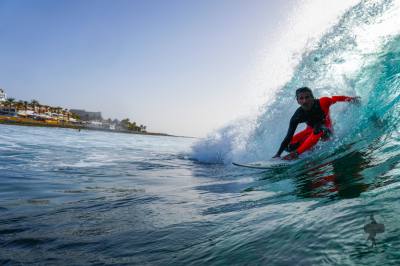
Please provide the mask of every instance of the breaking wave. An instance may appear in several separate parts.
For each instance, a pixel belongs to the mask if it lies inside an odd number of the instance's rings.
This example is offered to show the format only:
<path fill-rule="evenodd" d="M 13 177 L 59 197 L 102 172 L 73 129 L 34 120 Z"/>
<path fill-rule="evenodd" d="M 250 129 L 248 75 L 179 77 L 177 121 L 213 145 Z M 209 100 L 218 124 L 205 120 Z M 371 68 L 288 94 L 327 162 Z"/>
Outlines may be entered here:
<path fill-rule="evenodd" d="M 308 42 L 298 56 L 298 60 L 285 84 L 276 89 L 268 98 L 257 115 L 232 123 L 210 134 L 192 147 L 191 157 L 201 162 L 210 163 L 229 163 L 233 161 L 252 161 L 269 159 L 276 152 L 287 130 L 289 119 L 297 107 L 294 97 L 294 89 L 304 86 L 312 88 L 316 97 L 339 95 L 360 96 L 363 102 L 359 107 L 341 102 L 331 107 L 331 115 L 334 122 L 335 136 L 332 142 L 318 144 L 319 153 L 311 153 L 303 155 L 313 157 L 319 154 L 336 154 L 344 151 L 343 147 L 352 147 L 352 149 L 367 151 L 374 157 L 397 157 L 400 152 L 399 146 L 400 94 L 400 29 L 395 25 L 400 25 L 400 3 L 395 1 L 362 1 L 346 10 L 329 29 L 315 43 Z M 297 130 L 302 130 L 301 125 Z"/>

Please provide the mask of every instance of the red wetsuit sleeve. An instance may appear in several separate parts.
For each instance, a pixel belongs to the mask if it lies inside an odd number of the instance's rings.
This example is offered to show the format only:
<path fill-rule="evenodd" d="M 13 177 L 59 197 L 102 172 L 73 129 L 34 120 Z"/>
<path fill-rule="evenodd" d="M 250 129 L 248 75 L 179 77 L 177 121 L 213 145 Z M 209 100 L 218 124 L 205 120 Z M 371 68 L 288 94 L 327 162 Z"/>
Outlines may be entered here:
<path fill-rule="evenodd" d="M 333 102 L 332 104 L 338 102 L 348 102 L 353 100 L 354 98 L 355 97 L 343 96 L 333 96 L 331 97 Z"/>
<path fill-rule="evenodd" d="M 355 97 L 343 96 L 334 96 L 330 97 L 324 97 L 320 98 L 320 105 L 323 111 L 327 114 L 331 105 L 336 103 L 337 102 L 348 102 L 353 100 L 354 98 Z"/>

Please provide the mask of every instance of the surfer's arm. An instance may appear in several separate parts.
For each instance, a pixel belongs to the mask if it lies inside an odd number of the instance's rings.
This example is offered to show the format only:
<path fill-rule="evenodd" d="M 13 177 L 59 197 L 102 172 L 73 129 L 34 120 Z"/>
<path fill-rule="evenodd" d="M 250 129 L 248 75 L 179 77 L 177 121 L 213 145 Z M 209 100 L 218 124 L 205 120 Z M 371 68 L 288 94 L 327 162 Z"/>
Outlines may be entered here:
<path fill-rule="evenodd" d="M 286 136 L 282 142 L 280 147 L 278 151 L 275 155 L 274 158 L 279 157 L 285 149 L 289 144 L 296 130 L 298 123 L 299 123 L 297 118 L 294 116 L 290 119 L 289 128 Z"/>
<path fill-rule="evenodd" d="M 337 102 L 346 102 L 359 103 L 361 99 L 360 97 L 356 96 L 357 97 L 343 96 L 332 96 L 331 99 L 332 103 L 330 104 L 333 104 Z"/>
<path fill-rule="evenodd" d="M 320 98 L 320 105 L 321 107 L 324 111 L 326 114 L 328 111 L 330 106 L 338 102 L 349 102 L 357 104 L 361 103 L 360 102 L 360 97 L 341 96 L 334 96 L 330 97 L 324 97 Z"/>

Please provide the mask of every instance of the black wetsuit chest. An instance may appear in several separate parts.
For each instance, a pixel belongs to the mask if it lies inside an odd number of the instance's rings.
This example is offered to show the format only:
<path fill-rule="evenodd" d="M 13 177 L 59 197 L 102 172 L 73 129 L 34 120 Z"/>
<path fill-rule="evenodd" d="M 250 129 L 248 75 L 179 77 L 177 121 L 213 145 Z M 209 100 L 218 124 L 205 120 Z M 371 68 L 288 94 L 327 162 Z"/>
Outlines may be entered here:
<path fill-rule="evenodd" d="M 316 99 L 311 109 L 312 110 L 306 111 L 300 107 L 299 107 L 295 113 L 296 120 L 300 123 L 305 123 L 309 126 L 314 128 L 317 126 L 319 126 L 325 122 L 325 120 L 326 116 L 321 107 L 319 99 Z"/>

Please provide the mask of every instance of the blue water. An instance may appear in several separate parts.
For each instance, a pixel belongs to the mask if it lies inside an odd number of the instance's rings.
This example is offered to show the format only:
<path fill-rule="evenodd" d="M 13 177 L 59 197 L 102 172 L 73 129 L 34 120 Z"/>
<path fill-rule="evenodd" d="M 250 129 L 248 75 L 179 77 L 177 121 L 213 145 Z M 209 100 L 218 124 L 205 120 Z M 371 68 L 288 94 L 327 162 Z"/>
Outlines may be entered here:
<path fill-rule="evenodd" d="M 231 123 L 202 139 L 149 136 L 63 129 L 0 125 L 0 265 L 36 264 L 40 265 L 329 265 L 398 265 L 400 260 L 400 205 L 397 198 L 400 193 L 400 34 L 396 28 L 400 13 L 397 1 L 363 1 L 350 9 L 314 44 L 305 48 L 288 81 L 264 105 L 257 116 Z M 362 104 L 358 106 L 342 103 L 331 107 L 335 135 L 332 141 L 321 144 L 288 169 L 265 171 L 240 168 L 231 165 L 232 160 L 243 162 L 268 159 L 275 153 L 287 128 L 287 123 L 296 106 L 293 96 L 294 88 L 306 85 L 312 87 L 317 96 L 344 94 L 362 96 Z"/>
<path fill-rule="evenodd" d="M 326 159 L 320 164 L 297 165 L 293 172 L 268 172 L 240 169 L 221 164 L 203 164 L 186 157 L 195 139 L 160 137 L 73 130 L 9 126 L 2 125 L 0 129 L 0 246 L 0 263 L 5 265 L 26 264 L 52 264 L 81 265 L 95 264 L 160 265 L 244 264 L 251 265 L 263 264 L 286 265 L 299 264 L 303 265 L 338 264 L 369 264 L 378 259 L 386 264 L 398 262 L 400 242 L 398 218 L 400 214 L 400 206 L 397 200 L 400 187 L 398 180 L 398 158 L 392 158 L 383 163 L 369 158 L 370 151 L 351 150 L 338 159 Z M 362 227 L 370 222 L 371 213 L 379 223 L 384 223 L 386 231 L 376 236 L 376 246 L 369 241 Z"/>

